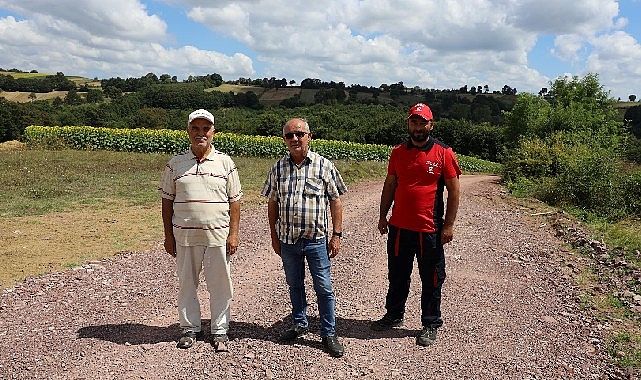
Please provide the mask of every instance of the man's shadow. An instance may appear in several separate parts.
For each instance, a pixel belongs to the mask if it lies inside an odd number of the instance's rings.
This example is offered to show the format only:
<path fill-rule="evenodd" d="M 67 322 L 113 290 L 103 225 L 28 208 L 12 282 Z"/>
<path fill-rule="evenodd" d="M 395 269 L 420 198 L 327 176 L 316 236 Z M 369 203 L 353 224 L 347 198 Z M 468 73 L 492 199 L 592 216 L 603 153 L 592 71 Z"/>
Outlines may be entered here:
<path fill-rule="evenodd" d="M 108 324 L 82 327 L 77 331 L 78 339 L 98 339 L 123 345 L 127 344 L 132 345 L 153 344 L 165 342 L 177 342 L 180 336 L 180 328 L 177 322 L 168 326 L 153 326 L 137 323 L 124 323 L 120 324 Z M 239 321 L 230 321 L 229 336 L 232 340 L 244 338 L 262 340 L 286 345 L 294 343 L 307 345 L 313 347 L 320 348 L 320 339 L 313 339 L 302 337 L 292 342 L 282 342 L 279 338 L 282 333 L 292 326 L 289 314 L 267 328 L 255 323 Z M 404 328 L 396 328 L 385 331 L 374 331 L 369 328 L 372 321 L 344 318 L 336 318 L 336 333 L 339 338 L 353 338 L 365 340 L 387 338 L 399 338 L 416 335 L 418 331 Z M 311 315 L 308 319 L 310 331 L 308 335 L 320 335 L 320 319 Z M 209 339 L 210 319 L 204 319 L 201 326 L 205 339 Z"/>

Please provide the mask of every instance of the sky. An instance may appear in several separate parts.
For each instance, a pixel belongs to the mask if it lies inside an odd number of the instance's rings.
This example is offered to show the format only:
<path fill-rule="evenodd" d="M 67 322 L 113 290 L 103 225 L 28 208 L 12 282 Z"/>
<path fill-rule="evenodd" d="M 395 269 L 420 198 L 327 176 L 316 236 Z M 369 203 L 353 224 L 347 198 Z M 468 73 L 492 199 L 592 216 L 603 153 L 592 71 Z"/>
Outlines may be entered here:
<path fill-rule="evenodd" d="M 91 78 L 140 77 L 149 73 L 174 75 L 181 81 L 192 75 L 220 74 L 224 80 L 275 78 L 299 83 L 307 78 L 377 87 L 401 82 L 407 87 L 446 89 L 487 85 L 490 91 L 500 91 L 506 84 L 520 93 L 537 93 L 559 77 L 597 74 L 602 87 L 614 98 L 625 100 L 632 94 L 641 100 L 641 0 L 306 0 L 16 0 L 0 0 L 0 68 L 83 76 Z"/>

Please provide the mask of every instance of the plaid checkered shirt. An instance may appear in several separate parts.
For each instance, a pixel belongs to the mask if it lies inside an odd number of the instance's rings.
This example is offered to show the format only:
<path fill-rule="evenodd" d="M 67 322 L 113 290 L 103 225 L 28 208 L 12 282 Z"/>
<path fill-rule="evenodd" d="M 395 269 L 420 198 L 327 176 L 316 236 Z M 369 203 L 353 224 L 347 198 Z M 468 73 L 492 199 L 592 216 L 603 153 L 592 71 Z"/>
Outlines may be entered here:
<path fill-rule="evenodd" d="M 327 236 L 328 222 L 327 208 L 330 200 L 335 200 L 341 195 L 347 192 L 347 188 L 339 172 L 331 161 L 310 150 L 307 154 L 300 168 L 293 161 L 290 155 L 284 156 L 273 165 L 264 184 L 261 194 L 279 203 L 279 212 L 276 226 L 279 238 L 284 243 L 293 244 L 301 238 L 316 240 Z"/>

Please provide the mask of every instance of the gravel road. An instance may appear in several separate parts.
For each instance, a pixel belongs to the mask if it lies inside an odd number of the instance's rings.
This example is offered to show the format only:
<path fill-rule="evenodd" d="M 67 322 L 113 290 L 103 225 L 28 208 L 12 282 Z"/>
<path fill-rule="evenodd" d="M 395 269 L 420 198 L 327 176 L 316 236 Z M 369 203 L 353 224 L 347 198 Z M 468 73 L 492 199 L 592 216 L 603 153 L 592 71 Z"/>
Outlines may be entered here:
<path fill-rule="evenodd" d="M 344 358 L 332 358 L 322 350 L 318 329 L 317 307 L 308 275 L 311 332 L 293 344 L 278 343 L 277 336 L 290 324 L 288 295 L 279 257 L 271 252 L 265 207 L 241 212 L 241 246 L 231 262 L 235 288 L 232 312 L 230 353 L 215 353 L 208 341 L 200 341 L 188 351 L 175 348 L 179 333 L 175 299 L 177 293 L 173 259 L 164 252 L 160 242 L 148 251 L 128 253 L 61 272 L 27 280 L 0 293 L 0 379 L 357 379 L 614 379 L 623 378 L 603 354 L 603 334 L 607 328 L 578 308 L 578 293 L 571 280 L 566 259 L 569 254 L 544 220 L 530 216 L 531 210 L 504 202 L 504 193 L 494 176 L 462 176 L 462 198 L 454 241 L 446 247 L 448 277 L 444 285 L 442 309 L 445 322 L 433 347 L 416 347 L 415 336 L 420 329 L 419 307 L 420 283 L 415 270 L 404 327 L 385 332 L 370 331 L 369 322 L 382 316 L 386 289 L 385 238 L 376 231 L 381 182 L 371 182 L 354 186 L 344 198 L 344 235 L 341 254 L 334 259 L 332 271 L 336 295 L 337 331 L 346 349 Z M 209 329 L 209 312 L 204 301 L 204 330 Z M 208 296 L 203 284 L 201 301 Z"/>

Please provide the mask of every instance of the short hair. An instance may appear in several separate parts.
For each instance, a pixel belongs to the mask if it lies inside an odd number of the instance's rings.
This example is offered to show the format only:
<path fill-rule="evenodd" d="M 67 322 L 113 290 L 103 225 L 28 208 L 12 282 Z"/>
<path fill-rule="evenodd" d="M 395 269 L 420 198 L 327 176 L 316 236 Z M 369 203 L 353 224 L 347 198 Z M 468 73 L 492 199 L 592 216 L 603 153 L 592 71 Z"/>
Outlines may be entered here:
<path fill-rule="evenodd" d="M 311 131 L 308 122 L 305 118 L 294 118 L 290 119 L 284 124 L 282 132 L 284 135 L 286 127 L 289 122 L 293 120 L 299 120 L 303 122 L 304 124 L 304 131 L 310 133 Z"/>

